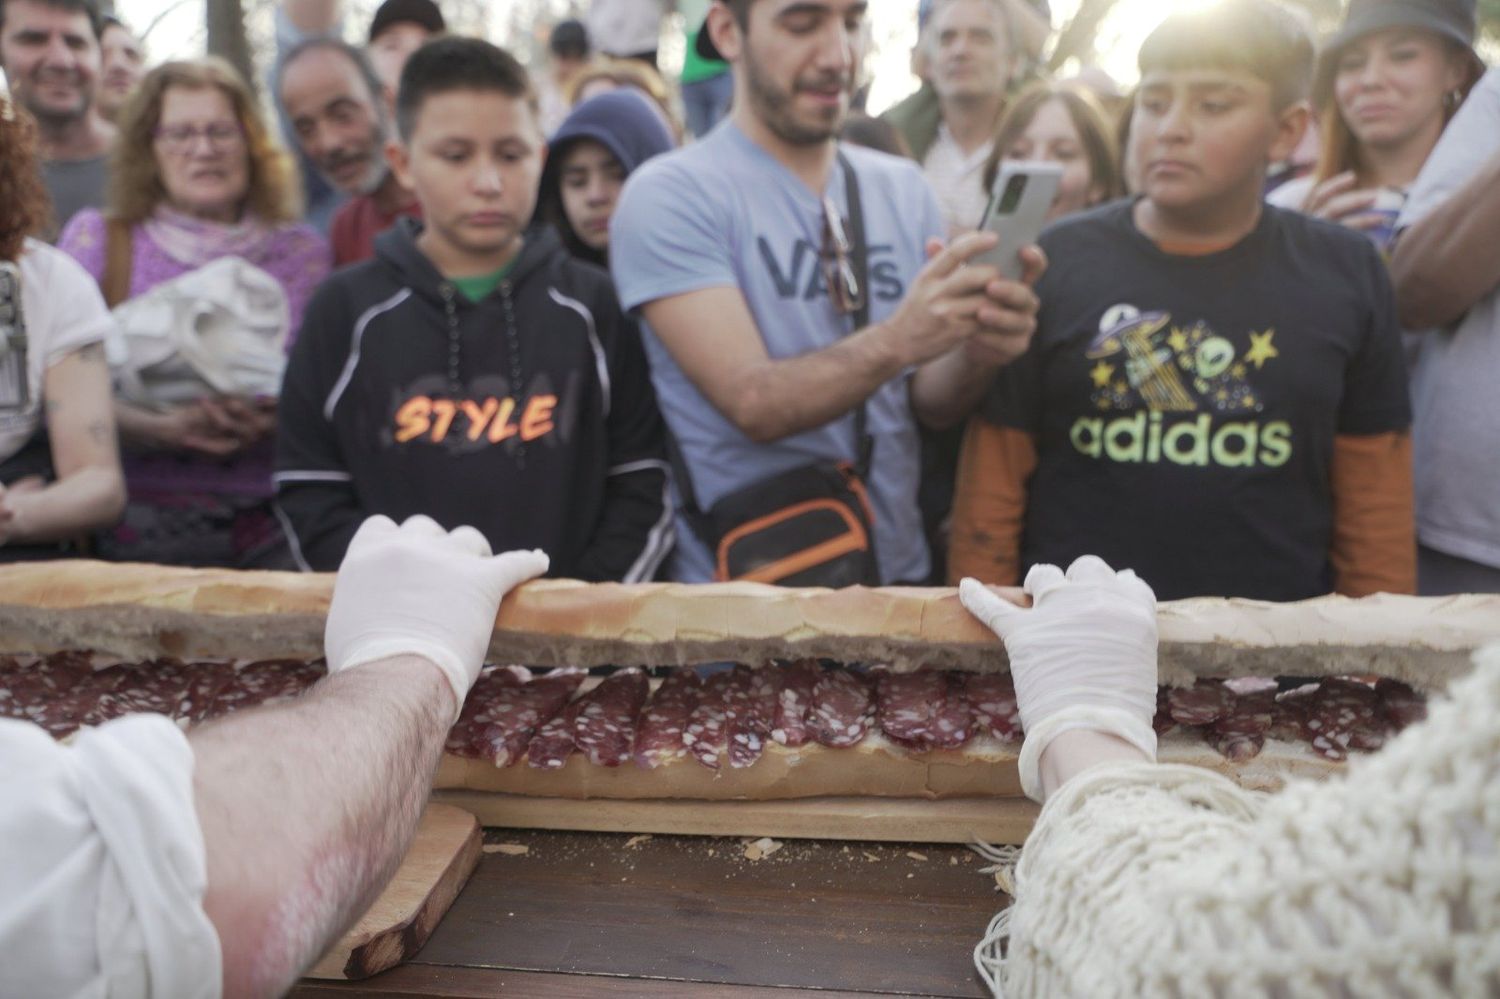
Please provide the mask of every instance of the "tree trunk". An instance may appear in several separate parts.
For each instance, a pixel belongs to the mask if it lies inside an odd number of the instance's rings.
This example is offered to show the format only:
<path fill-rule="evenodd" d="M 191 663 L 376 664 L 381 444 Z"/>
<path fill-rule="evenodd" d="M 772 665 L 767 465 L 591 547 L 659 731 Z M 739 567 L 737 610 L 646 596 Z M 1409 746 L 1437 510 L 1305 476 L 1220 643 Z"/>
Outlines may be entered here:
<path fill-rule="evenodd" d="M 209 53 L 225 59 L 239 72 L 247 83 L 254 89 L 256 76 L 247 37 L 241 0 L 206 0 L 207 49 Z"/>
<path fill-rule="evenodd" d="M 1071 58 L 1077 58 L 1085 65 L 1092 63 L 1096 56 L 1095 46 L 1098 29 L 1105 18 L 1115 6 L 1116 0 L 1081 0 L 1077 11 L 1060 33 L 1049 63 L 1051 69 L 1058 70 Z"/>

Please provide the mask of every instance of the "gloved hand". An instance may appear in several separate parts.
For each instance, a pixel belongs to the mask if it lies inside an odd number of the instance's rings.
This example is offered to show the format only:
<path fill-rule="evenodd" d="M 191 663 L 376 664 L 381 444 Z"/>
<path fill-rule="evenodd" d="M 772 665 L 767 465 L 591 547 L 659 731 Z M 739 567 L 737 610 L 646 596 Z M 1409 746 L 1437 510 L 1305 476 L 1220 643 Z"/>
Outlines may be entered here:
<path fill-rule="evenodd" d="M 455 692 L 455 718 L 483 664 L 500 600 L 514 587 L 547 571 L 549 559 L 542 551 L 514 551 L 492 557 L 488 541 L 475 529 L 464 525 L 449 533 L 428 517 L 418 515 L 408 519 L 399 527 L 385 515 L 367 518 L 354 537 L 339 569 L 325 631 L 325 650 L 330 674 L 377 660 L 408 654 L 428 659 L 443 672 Z"/>
<path fill-rule="evenodd" d="M 959 593 L 963 605 L 1001 638 L 1008 653 L 1025 739 L 1019 765 L 1023 792 L 1040 801 L 1039 760 L 1049 741 L 1069 729 L 1090 729 L 1118 736 L 1154 760 L 1157 740 L 1152 724 L 1156 706 L 1157 674 L 1156 602 L 1152 589 L 1129 570 L 1116 573 L 1098 557 L 1084 555 L 1064 573 L 1054 565 L 1038 564 L 1028 572 L 1024 589 L 1034 600 L 1029 610 L 1006 601 L 972 578 L 962 580 Z"/>

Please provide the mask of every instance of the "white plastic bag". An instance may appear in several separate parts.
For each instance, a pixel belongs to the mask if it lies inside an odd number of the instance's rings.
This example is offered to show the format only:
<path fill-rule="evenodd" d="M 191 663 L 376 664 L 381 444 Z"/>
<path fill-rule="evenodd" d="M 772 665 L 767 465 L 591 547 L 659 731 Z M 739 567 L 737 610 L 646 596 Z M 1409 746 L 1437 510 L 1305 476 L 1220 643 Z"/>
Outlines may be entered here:
<path fill-rule="evenodd" d="M 155 408 L 181 404 L 208 395 L 277 396 L 285 366 L 285 344 L 291 327 L 286 293 L 276 278 L 241 258 L 229 255 L 161 284 L 115 308 L 116 332 L 106 343 L 106 352 L 121 397 L 130 403 Z"/>

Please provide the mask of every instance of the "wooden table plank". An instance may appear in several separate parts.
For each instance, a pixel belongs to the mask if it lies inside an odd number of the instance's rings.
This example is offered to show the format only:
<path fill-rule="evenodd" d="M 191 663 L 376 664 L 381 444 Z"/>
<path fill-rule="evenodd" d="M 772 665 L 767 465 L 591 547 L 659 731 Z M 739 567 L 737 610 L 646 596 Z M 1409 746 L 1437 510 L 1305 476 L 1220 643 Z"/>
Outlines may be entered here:
<path fill-rule="evenodd" d="M 606 995 L 612 999 L 870 999 L 872 993 L 835 990 L 815 990 L 771 988 L 662 980 L 627 979 L 607 976 L 444 967 L 418 964 L 398 968 L 360 983 L 307 982 L 290 992 L 290 999 L 349 999 L 353 997 L 429 999 L 593 999 Z"/>
<path fill-rule="evenodd" d="M 1002 901 L 978 856 L 961 847 L 787 841 L 779 851 L 758 862 L 745 859 L 741 840 L 656 836 L 627 848 L 625 836 L 488 829 L 486 838 L 528 846 L 526 856 L 487 855 L 416 963 L 675 980 L 765 987 L 806 988 L 962 997 L 983 995 L 969 952 Z"/>

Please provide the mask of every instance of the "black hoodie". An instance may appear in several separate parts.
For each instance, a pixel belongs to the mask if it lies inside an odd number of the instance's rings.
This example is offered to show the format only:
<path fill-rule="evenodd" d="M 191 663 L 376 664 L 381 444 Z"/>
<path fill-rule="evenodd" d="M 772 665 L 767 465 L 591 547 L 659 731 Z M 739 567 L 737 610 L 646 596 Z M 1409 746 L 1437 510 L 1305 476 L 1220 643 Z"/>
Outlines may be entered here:
<path fill-rule="evenodd" d="M 466 523 L 480 529 L 495 551 L 540 547 L 552 557 L 550 575 L 595 580 L 643 581 L 652 577 L 673 544 L 662 428 L 637 328 L 622 315 L 606 272 L 571 259 L 552 232 L 534 227 L 506 280 L 484 300 L 473 304 L 441 276 L 415 243 L 421 223 L 406 218 L 376 240 L 376 258 L 335 273 L 312 296 L 286 372 L 279 410 L 275 479 L 278 509 L 301 565 L 317 571 L 336 569 L 360 521 L 377 513 L 397 520 L 423 513 L 450 529 Z"/>

